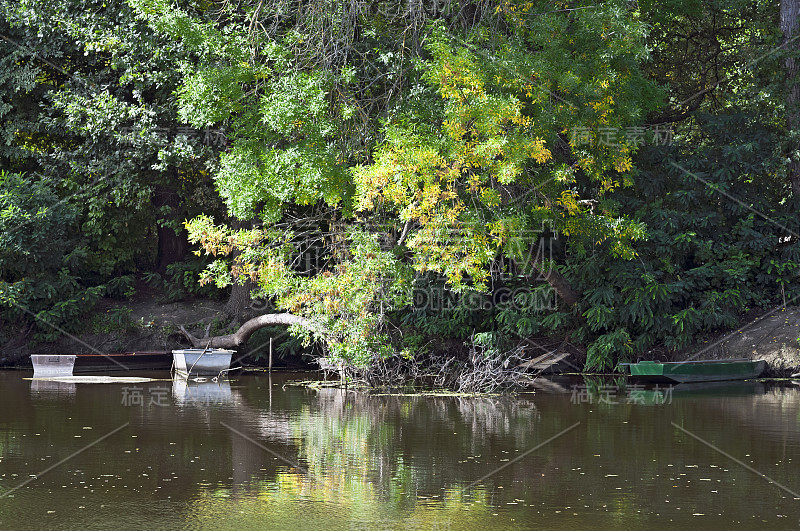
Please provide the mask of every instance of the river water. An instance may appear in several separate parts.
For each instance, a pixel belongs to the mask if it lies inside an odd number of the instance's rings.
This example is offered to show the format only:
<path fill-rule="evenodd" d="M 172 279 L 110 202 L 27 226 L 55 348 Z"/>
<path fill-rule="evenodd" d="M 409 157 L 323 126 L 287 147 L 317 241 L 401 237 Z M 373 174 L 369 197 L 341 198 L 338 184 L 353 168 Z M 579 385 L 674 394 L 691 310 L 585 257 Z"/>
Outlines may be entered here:
<path fill-rule="evenodd" d="M 544 383 L 537 392 L 492 398 L 374 395 L 334 389 L 312 390 L 290 382 L 314 377 L 308 374 L 240 375 L 227 382 L 62 383 L 25 379 L 31 372 L 0 370 L 0 529 L 521 529 L 536 528 L 607 529 L 615 528 L 792 529 L 800 528 L 800 385 L 746 382 L 667 388 L 621 387 L 607 381 L 562 380 Z"/>

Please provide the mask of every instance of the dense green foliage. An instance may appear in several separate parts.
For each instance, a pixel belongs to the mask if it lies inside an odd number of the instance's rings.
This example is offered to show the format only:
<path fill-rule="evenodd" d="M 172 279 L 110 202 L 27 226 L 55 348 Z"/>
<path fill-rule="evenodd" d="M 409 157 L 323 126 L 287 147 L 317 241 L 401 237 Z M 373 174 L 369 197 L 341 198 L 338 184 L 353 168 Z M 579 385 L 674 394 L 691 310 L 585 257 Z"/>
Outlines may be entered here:
<path fill-rule="evenodd" d="M 15 325 L 3 333 L 27 332 L 35 314 L 34 339 L 53 339 L 63 330 L 78 331 L 83 325 L 77 317 L 88 312 L 101 296 L 125 297 L 133 293 L 134 275 L 157 270 L 166 277 L 170 263 L 184 259 L 179 247 L 188 247 L 181 221 L 197 213 L 219 211 L 220 204 L 207 173 L 220 148 L 177 121 L 174 91 L 180 78 L 174 67 L 179 60 L 189 58 L 180 47 L 160 38 L 123 3 L 76 0 L 57 4 L 30 1 L 0 2 L 1 119 L 0 164 L 4 172 L 2 181 L 3 249 L 0 259 L 0 320 Z"/>
<path fill-rule="evenodd" d="M 188 239 L 212 258 L 202 282 L 222 288 L 249 278 L 274 308 L 306 317 L 307 326 L 293 330 L 300 338 L 320 340 L 333 355 L 362 366 L 397 354 L 412 358 L 451 340 L 504 349 L 527 337 L 556 335 L 587 351 L 586 368 L 607 369 L 656 345 L 679 349 L 700 334 L 731 328 L 748 309 L 795 301 L 800 294 L 798 198 L 792 197 L 786 169 L 797 133 L 786 129 L 783 60 L 793 52 L 782 48 L 775 1 L 570 2 L 487 1 L 416 3 L 245 0 L 237 3 L 152 0 L 105 1 L 71 0 L 50 7 L 34 1 L 2 2 L 3 127 L 2 234 L 0 285 L 7 308 L 0 319 L 26 319 L 41 312 L 54 320 L 59 303 L 126 291 L 124 278 L 143 271 L 156 284 L 171 275 L 176 296 L 191 290 L 194 264 L 166 266 L 151 241 L 184 238 L 180 221 L 187 218 Z M 225 130 L 225 142 L 208 146 L 200 132 Z M 36 228 L 17 235 L 9 220 L 18 216 Z M 237 220 L 226 224 L 219 200 Z M 29 249 L 46 234 L 48 245 Z"/>

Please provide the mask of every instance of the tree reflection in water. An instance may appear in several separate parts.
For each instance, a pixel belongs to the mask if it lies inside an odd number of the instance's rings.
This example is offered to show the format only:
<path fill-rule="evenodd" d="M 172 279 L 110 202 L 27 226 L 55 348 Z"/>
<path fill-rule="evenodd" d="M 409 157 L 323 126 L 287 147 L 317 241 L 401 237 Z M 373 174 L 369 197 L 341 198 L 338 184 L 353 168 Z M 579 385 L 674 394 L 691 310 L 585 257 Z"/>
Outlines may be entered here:
<path fill-rule="evenodd" d="M 124 405 L 121 386 L 80 384 L 68 389 L 42 387 L 13 373 L 0 373 L 0 400 L 13 406 L 0 410 L 0 489 L 8 489 L 128 422 L 126 428 L 17 490 L 12 499 L 0 499 L 0 522 L 45 517 L 51 511 L 78 527 L 114 522 L 133 527 L 144 518 L 155 527 L 198 526 L 211 522 L 240 526 L 442 528 L 559 526 L 598 527 L 624 524 L 635 527 L 656 523 L 692 525 L 695 512 L 713 516 L 720 528 L 732 523 L 764 520 L 773 528 L 799 512 L 787 493 L 674 428 L 672 422 L 701 437 L 790 488 L 799 489 L 792 467 L 800 449 L 800 394 L 796 388 L 764 384 L 696 389 L 674 389 L 672 404 L 627 404 L 620 389 L 616 403 L 574 403 L 569 392 L 511 397 L 379 396 L 349 391 L 284 386 L 289 375 L 241 376 L 213 387 L 157 381 L 137 385 L 145 399 L 140 405 Z M 578 422 L 577 428 L 526 455 L 531 449 Z M 149 397 L 166 397 L 163 404 L 151 403 Z M 474 488 L 464 488 L 487 475 Z"/>

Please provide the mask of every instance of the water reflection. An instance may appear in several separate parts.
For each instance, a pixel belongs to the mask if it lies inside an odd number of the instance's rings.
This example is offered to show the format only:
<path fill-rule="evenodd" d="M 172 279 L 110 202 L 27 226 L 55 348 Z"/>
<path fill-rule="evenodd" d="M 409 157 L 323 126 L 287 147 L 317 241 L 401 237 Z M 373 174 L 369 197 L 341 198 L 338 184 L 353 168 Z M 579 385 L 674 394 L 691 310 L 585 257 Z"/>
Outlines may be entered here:
<path fill-rule="evenodd" d="M 230 382 L 226 379 L 220 379 L 215 382 L 210 380 L 197 382 L 181 378 L 176 378 L 172 384 L 172 394 L 177 404 L 184 407 L 189 406 L 197 407 L 231 405 L 235 403 L 235 398 L 232 392 Z"/>
<path fill-rule="evenodd" d="M 39 398 L 68 399 L 75 396 L 76 391 L 76 383 L 36 379 L 32 379 L 30 382 L 30 392 L 32 397 Z"/>
<path fill-rule="evenodd" d="M 671 403 L 626 401 L 630 389 L 618 388 L 616 403 L 573 401 L 569 383 L 557 383 L 564 392 L 493 398 L 401 396 L 379 396 L 337 389 L 314 390 L 283 384 L 299 376 L 244 377 L 218 382 L 154 381 L 134 384 L 78 385 L 60 396 L 57 390 L 36 390 L 17 373 L 0 373 L 0 402 L 16 406 L 0 409 L 0 492 L 70 456 L 75 456 L 14 493 L 14 501 L 0 497 L 0 529 L 10 522 L 36 522 L 36 527 L 117 525 L 135 527 L 146 521 L 153 527 L 237 527 L 422 528 L 607 527 L 695 526 L 727 528 L 737 523 L 775 528 L 796 527 L 800 520 L 800 502 L 720 452 L 674 428 L 674 423 L 795 491 L 800 488 L 792 467 L 800 452 L 800 392 L 796 387 L 750 382 L 709 386 L 674 386 Z M 611 384 L 601 382 L 583 386 L 597 390 Z M 125 428 L 98 443 L 100 438 L 125 424 Z"/>
<path fill-rule="evenodd" d="M 718 382 L 707 382 L 685 383 L 677 384 L 670 386 L 673 398 L 688 399 L 709 397 L 754 396 L 759 395 L 763 395 L 767 393 L 767 389 L 764 382 L 754 381 L 720 381 Z M 665 394 L 664 386 L 662 386 L 661 392 Z"/>

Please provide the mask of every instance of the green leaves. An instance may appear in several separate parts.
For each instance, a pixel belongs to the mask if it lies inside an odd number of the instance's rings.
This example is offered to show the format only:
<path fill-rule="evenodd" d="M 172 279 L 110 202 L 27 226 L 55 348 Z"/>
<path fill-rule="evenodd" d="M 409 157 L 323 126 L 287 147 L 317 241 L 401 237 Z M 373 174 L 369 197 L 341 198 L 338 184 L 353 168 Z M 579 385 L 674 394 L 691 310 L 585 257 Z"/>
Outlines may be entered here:
<path fill-rule="evenodd" d="M 58 201 L 52 183 L 47 180 L 0 170 L 0 321 L 12 322 L 37 316 L 38 339 L 51 339 L 59 335 L 57 328 L 75 328 L 80 321 L 76 318 L 86 313 L 106 290 L 104 286 L 84 288 L 76 275 L 81 270 L 79 257 L 84 251 L 72 248 L 77 245 L 76 230 L 77 211 L 71 205 Z"/>
<path fill-rule="evenodd" d="M 248 277 L 279 308 L 309 317 L 319 326 L 312 330 L 338 356 L 364 363 L 392 349 L 391 318 L 422 333 L 466 337 L 484 332 L 498 338 L 558 331 L 585 343 L 588 367 L 608 368 L 613 359 L 660 342 L 678 348 L 698 333 L 729 325 L 744 308 L 769 302 L 780 290 L 792 288 L 799 251 L 780 226 L 798 231 L 781 184 L 774 114 L 740 110 L 749 72 L 708 116 L 694 115 L 693 127 L 677 130 L 675 146 L 644 146 L 628 137 L 601 143 L 602 132 L 644 127 L 646 119 L 679 120 L 699 73 L 716 71 L 705 66 L 677 72 L 666 48 L 649 51 L 648 30 L 660 42 L 678 42 L 684 24 L 704 26 L 707 11 L 732 19 L 716 2 L 685 9 L 668 4 L 640 10 L 623 1 L 571 4 L 567 11 L 545 2 L 504 2 L 466 23 L 457 12 L 388 17 L 357 2 L 349 12 L 339 5 L 250 1 L 209 5 L 161 0 L 131 0 L 119 18 L 135 39 L 103 19 L 92 27 L 90 10 L 56 11 L 80 42 L 69 55 L 88 82 L 79 92 L 68 79 L 46 69 L 40 86 L 58 87 L 44 128 L 16 126 L 16 142 L 63 183 L 55 197 L 89 186 L 92 195 L 77 215 L 88 242 L 73 260 L 104 274 L 129 271 L 133 235 L 206 211 L 188 225 L 191 239 L 216 257 L 202 279 L 222 287 Z M 500 280 L 530 288 L 536 268 L 530 262 L 545 219 L 559 240 L 539 266 L 554 266 L 585 298 L 573 307 L 553 309 L 534 302 L 484 307 Z M 412 282 L 445 282 L 461 301 L 477 294 L 481 304 L 461 306 L 447 317 L 407 306 Z M 193 208 L 157 210 L 161 223 L 146 212 L 151 191 L 166 187 Z M 253 224 L 253 230 L 236 230 L 215 223 L 211 177 L 230 214 Z M 190 135 L 171 133 L 179 123 L 225 131 L 225 142 L 213 150 Z M 671 85 L 677 107 L 662 117 L 653 116 L 664 95 L 649 74 Z M 743 63 L 725 56 L 745 42 L 728 29 L 718 29 L 726 44 L 723 68 Z M 34 68 L 16 72 L 13 83 L 29 89 Z M 764 95 L 752 98 L 754 110 L 770 110 Z M 33 3 L 23 1 L 22 12 L 37 12 Z M 7 218 L 26 210 L 11 204 Z"/>
<path fill-rule="evenodd" d="M 70 247 L 69 236 L 75 229 L 76 213 L 69 205 L 58 204 L 58 198 L 52 184 L 46 180 L 0 170 L 0 277 L 8 282 L 19 281 L 27 277 L 35 277 L 47 272 L 59 272 L 63 260 Z"/>
<path fill-rule="evenodd" d="M 308 340 L 312 338 L 324 340 L 333 355 L 359 365 L 366 365 L 376 356 L 384 356 L 392 353 L 388 334 L 388 314 L 410 304 L 412 281 L 411 269 L 400 262 L 392 252 L 382 249 L 375 236 L 355 227 L 334 236 L 338 254 L 336 262 L 310 276 L 292 268 L 291 264 L 297 262 L 298 250 L 292 231 L 280 233 L 276 229 L 235 231 L 215 225 L 211 218 L 200 217 L 187 224 L 191 242 L 202 242 L 207 253 L 227 255 L 237 248 L 241 251 L 238 263 L 232 267 L 221 260 L 214 261 L 204 274 L 204 281 L 225 285 L 240 278 L 250 278 L 257 282 L 256 296 L 270 298 L 278 309 L 306 317 L 315 325 L 311 328 L 297 328 L 295 332 Z"/>
<path fill-rule="evenodd" d="M 154 266 L 171 228 L 180 228 L 179 220 L 205 209 L 212 213 L 222 206 L 207 176 L 207 164 L 216 157 L 211 145 L 204 145 L 202 133 L 177 122 L 174 90 L 180 77 L 180 64 L 190 59 L 188 51 L 154 32 L 123 2 L 76 0 L 54 3 L 24 0 L 0 5 L 1 32 L 20 46 L 0 46 L 3 121 L 0 166 L 24 171 L 22 189 L 8 191 L 10 199 L 0 210 L 22 223 L 22 236 L 11 226 L 3 225 L 0 240 L 7 240 L 6 255 L 0 257 L 0 281 L 13 303 L 0 319 L 21 327 L 34 319 L 24 308 L 71 332 L 82 325 L 75 312 L 89 312 L 96 294 L 119 293 L 120 287 L 105 284 Z M 51 339 L 56 332 L 40 321 L 39 328 Z"/>
<path fill-rule="evenodd" d="M 206 216 L 188 224 L 192 240 L 203 244 L 207 252 L 227 255 L 235 248 L 241 253 L 238 264 L 216 261 L 204 279 L 225 285 L 228 266 L 234 277 L 250 277 L 282 308 L 332 320 L 329 327 L 352 339 L 357 330 L 381 330 L 384 318 L 375 313 L 389 289 L 407 290 L 407 274 L 442 276 L 453 291 L 487 290 L 495 273 L 490 265 L 503 255 L 521 264 L 530 262 L 530 241 L 522 248 L 512 240 L 538 230 L 545 219 L 568 238 L 570 250 L 587 253 L 598 249 L 625 260 L 635 257 L 632 243 L 645 237 L 645 228 L 607 201 L 593 209 L 608 192 L 628 185 L 635 145 L 581 147 L 564 141 L 573 127 L 621 126 L 640 122 L 644 111 L 657 104 L 657 91 L 641 74 L 637 63 L 645 57 L 643 26 L 624 2 L 609 2 L 586 10 L 554 11 L 548 3 L 508 3 L 461 27 L 438 15 L 411 30 L 403 17 L 387 20 L 364 9 L 356 24 L 337 8 L 307 12 L 302 5 L 283 7 L 258 2 L 224 7 L 225 25 L 160 0 L 136 0 L 133 5 L 154 26 L 197 52 L 199 60 L 186 63 L 179 95 L 180 116 L 198 126 L 223 125 L 228 129 L 229 146 L 214 169 L 217 187 L 230 213 L 244 220 L 260 219 L 264 228 L 244 233 L 213 226 Z M 525 335 L 538 330 L 542 317 L 520 308 L 499 312 L 501 326 Z M 397 241 L 391 265 L 374 263 L 361 252 L 360 238 Z M 327 261 L 301 277 L 292 265 L 315 241 Z M 281 23 L 264 24 L 253 18 L 262 8 Z M 386 270 L 379 280 L 365 281 L 366 267 Z M 344 309 L 348 301 L 357 301 L 364 314 Z M 557 314 L 547 324 L 559 327 L 567 315 Z M 342 233 L 347 235 L 346 252 L 338 247 Z M 391 244 L 369 252 L 381 257 Z M 330 335 L 329 348 L 338 349 L 338 341 Z M 468 311 L 457 318 L 467 323 L 472 317 Z M 312 216 L 324 209 L 324 221 Z M 312 30 L 322 28 L 328 41 Z M 598 313 L 595 327 L 604 328 Z M 326 230 L 341 236 L 325 237 Z"/>
<path fill-rule="evenodd" d="M 590 346 L 587 351 L 587 359 L 584 368 L 585 371 L 597 371 L 601 372 L 611 370 L 616 364 L 615 360 L 628 360 L 634 349 L 629 333 L 625 329 L 619 328 L 612 332 L 599 336 Z"/>
<path fill-rule="evenodd" d="M 614 312 L 613 308 L 601 305 L 594 305 L 585 312 L 584 314 L 591 329 L 595 332 L 608 326 L 612 322 L 611 317 Z"/>
<path fill-rule="evenodd" d="M 178 114 L 181 121 L 189 123 L 198 128 L 210 127 L 227 119 L 231 114 L 242 108 L 244 96 L 238 77 L 242 69 L 235 68 L 212 68 L 189 71 L 184 78 L 182 85 L 178 91 L 180 105 Z"/>

